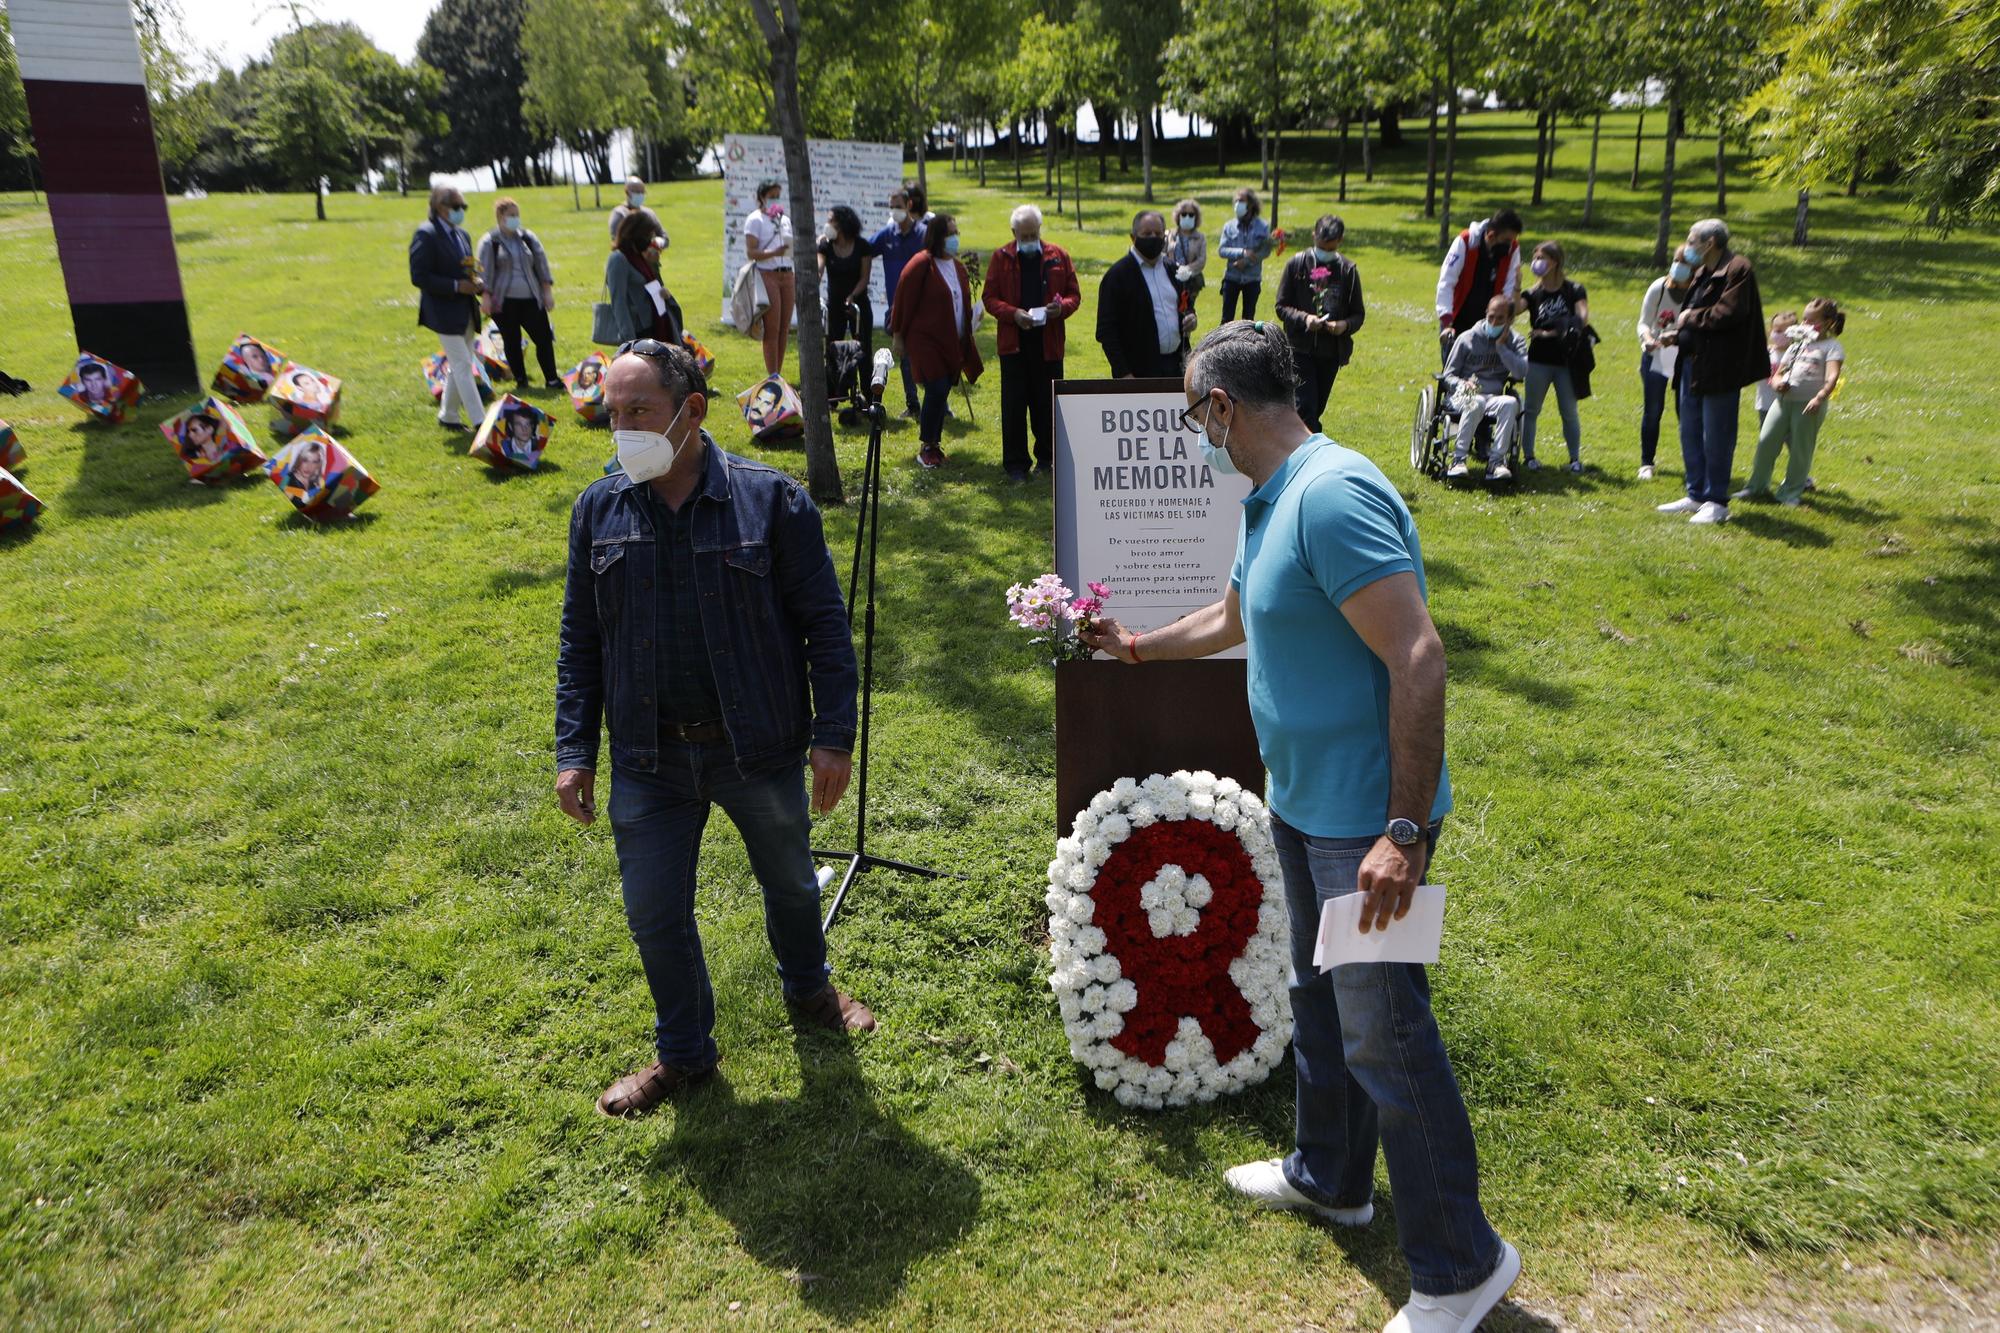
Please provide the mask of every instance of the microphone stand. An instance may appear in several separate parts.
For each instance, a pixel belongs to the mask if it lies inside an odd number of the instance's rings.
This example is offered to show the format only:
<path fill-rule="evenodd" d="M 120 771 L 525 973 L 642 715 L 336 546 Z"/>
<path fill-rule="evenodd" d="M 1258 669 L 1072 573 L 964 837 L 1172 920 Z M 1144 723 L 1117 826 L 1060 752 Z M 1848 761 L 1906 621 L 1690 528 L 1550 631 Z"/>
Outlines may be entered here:
<path fill-rule="evenodd" d="M 871 398 L 865 410 L 871 427 L 865 459 L 851 576 L 847 592 L 847 610 L 850 627 L 854 624 L 855 603 L 863 574 L 864 537 L 866 553 L 866 593 L 863 603 L 860 707 L 857 747 L 855 846 L 852 850 L 810 849 L 814 857 L 846 864 L 822 924 L 829 931 L 853 884 L 863 874 L 878 867 L 921 877 L 965 879 L 964 875 L 872 855 L 866 851 L 872 704 L 873 657 L 876 623 L 876 588 L 883 431 L 887 417 L 877 391 L 871 387 Z"/>

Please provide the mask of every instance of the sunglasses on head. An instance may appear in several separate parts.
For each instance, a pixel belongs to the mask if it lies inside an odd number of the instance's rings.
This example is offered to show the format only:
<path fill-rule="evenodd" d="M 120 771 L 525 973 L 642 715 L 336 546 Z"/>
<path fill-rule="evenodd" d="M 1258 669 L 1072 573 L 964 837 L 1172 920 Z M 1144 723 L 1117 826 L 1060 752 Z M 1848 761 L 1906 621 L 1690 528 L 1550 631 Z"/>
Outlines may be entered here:
<path fill-rule="evenodd" d="M 663 357 L 668 355 L 671 345 L 651 337 L 627 341 L 616 348 L 616 355 L 635 354 L 647 357 Z"/>

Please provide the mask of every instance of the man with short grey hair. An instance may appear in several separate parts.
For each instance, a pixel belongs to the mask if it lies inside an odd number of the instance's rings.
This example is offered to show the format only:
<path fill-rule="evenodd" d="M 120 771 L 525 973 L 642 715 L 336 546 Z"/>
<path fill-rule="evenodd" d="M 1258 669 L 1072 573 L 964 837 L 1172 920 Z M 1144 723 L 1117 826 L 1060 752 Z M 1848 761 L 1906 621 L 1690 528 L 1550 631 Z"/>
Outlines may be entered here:
<path fill-rule="evenodd" d="M 1158 210 L 1138 212 L 1132 225 L 1132 248 L 1109 268 L 1100 284 L 1096 337 L 1105 352 L 1113 378 L 1179 377 L 1182 370 L 1187 334 L 1194 327 L 1195 317 L 1182 300 L 1182 288 L 1171 264 L 1165 261 L 1165 219 Z"/>
<path fill-rule="evenodd" d="M 1041 237 L 1042 213 L 1035 205 L 1023 203 L 1011 212 L 1013 240 L 995 251 L 988 264 L 982 305 L 996 323 L 996 345 L 1001 368 L 1002 465 L 1011 480 L 1024 483 L 1029 477 L 1028 434 L 1032 423 L 1035 471 L 1046 479 L 1052 467 L 1052 385 L 1063 376 L 1066 320 L 1080 307 L 1080 288 L 1068 253 Z"/>
<path fill-rule="evenodd" d="M 1276 325 L 1238 320 L 1204 339 L 1186 371 L 1184 429 L 1199 433 L 1211 466 L 1250 478 L 1236 560 L 1224 598 L 1167 626 L 1135 635 L 1108 618 L 1083 637 L 1093 647 L 1128 663 L 1198 658 L 1248 643 L 1248 698 L 1268 778 L 1268 802 L 1289 914 L 1296 1088 L 1295 1148 L 1290 1155 L 1231 1168 L 1227 1183 L 1260 1207 L 1304 1211 L 1344 1227 L 1369 1225 L 1378 1141 L 1386 1155 L 1400 1241 L 1412 1274 L 1412 1299 L 1387 1325 L 1388 1333 L 1470 1333 L 1516 1280 L 1520 1255 L 1492 1231 L 1479 1202 L 1475 1140 L 1431 1006 L 1425 968 L 1403 963 L 1349 963 L 1321 973 L 1312 963 L 1321 910 L 1328 899 L 1359 892 L 1363 932 L 1404 916 L 1427 868 L 1451 795 L 1444 762 L 1444 651 L 1428 612 L 1421 552 L 1412 518 L 1395 488 L 1372 461 L 1308 429 L 1295 408 L 1295 368 L 1287 334 Z"/>
<path fill-rule="evenodd" d="M 619 230 L 625 218 L 633 212 L 642 213 L 652 221 L 655 247 L 662 251 L 671 243 L 657 214 L 645 204 L 647 193 L 646 181 L 634 174 L 628 177 L 624 187 L 624 202 L 612 209 L 609 216 L 611 248 L 617 248 Z"/>
<path fill-rule="evenodd" d="M 1730 230 L 1722 220 L 1711 218 L 1694 223 L 1674 266 L 1674 275 L 1691 283 L 1675 323 L 1660 335 L 1660 344 L 1680 349 L 1674 366 L 1686 493 L 1681 499 L 1656 506 L 1659 513 L 1688 514 L 1694 524 L 1714 524 L 1728 521 L 1733 457 L 1737 443 L 1742 389 L 1768 378 L 1770 371 L 1765 322 L 1757 278 L 1748 258 L 1729 250 Z"/>

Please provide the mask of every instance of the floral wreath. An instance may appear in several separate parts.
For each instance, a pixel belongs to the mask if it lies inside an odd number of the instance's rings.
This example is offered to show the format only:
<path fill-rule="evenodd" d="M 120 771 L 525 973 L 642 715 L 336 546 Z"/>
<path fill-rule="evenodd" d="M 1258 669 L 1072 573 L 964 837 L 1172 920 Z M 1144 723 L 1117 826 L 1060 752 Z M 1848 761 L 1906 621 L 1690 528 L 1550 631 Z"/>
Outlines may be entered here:
<path fill-rule="evenodd" d="M 1119 779 L 1076 816 L 1070 836 L 1060 839 L 1048 872 L 1052 970 L 1050 977 L 1074 1055 L 1122 1105 L 1157 1109 L 1207 1101 L 1261 1082 L 1280 1061 L 1293 1033 L 1288 994 L 1288 933 L 1280 870 L 1263 802 L 1235 781 L 1206 772 Z"/>

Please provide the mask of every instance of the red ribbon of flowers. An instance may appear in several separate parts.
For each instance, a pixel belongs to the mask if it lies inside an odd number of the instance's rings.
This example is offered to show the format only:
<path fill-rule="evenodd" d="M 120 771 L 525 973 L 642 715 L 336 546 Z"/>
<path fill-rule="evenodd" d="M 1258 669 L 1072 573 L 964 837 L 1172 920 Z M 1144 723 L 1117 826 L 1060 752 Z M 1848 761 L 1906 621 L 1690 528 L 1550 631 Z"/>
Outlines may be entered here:
<path fill-rule="evenodd" d="M 1095 907 L 1091 921 L 1107 935 L 1107 951 L 1118 958 L 1123 977 L 1134 981 L 1139 1003 L 1125 1015 L 1124 1029 L 1110 1040 L 1114 1048 L 1150 1066 L 1159 1066 L 1183 1016 L 1195 1018 L 1213 1046 L 1218 1063 L 1226 1063 L 1254 1043 L 1259 1033 L 1248 1003 L 1228 971 L 1257 930 L 1263 887 L 1238 837 L 1203 819 L 1160 821 L 1131 833 L 1100 868 L 1092 891 Z M 1167 864 L 1177 864 L 1191 877 L 1202 874 L 1214 890 L 1195 931 L 1185 936 L 1155 937 L 1139 893 Z"/>

